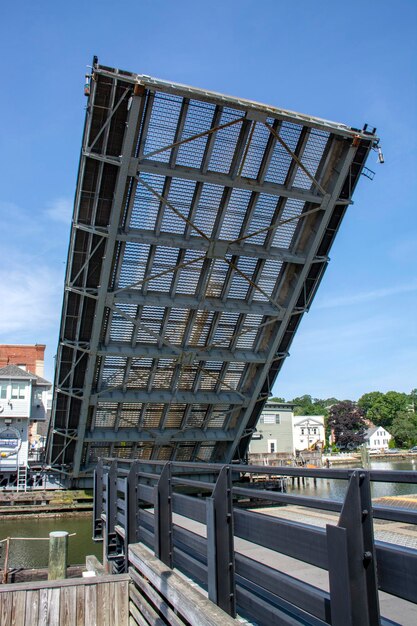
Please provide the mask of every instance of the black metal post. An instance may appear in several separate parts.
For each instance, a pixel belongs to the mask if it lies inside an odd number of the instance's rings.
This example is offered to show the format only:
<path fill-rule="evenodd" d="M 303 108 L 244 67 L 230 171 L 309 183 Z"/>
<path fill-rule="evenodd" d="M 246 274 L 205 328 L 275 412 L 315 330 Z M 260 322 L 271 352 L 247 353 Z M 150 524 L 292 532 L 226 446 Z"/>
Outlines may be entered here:
<path fill-rule="evenodd" d="M 331 622 L 333 626 L 374 626 L 380 624 L 380 617 L 376 568 L 376 560 L 373 531 L 372 510 L 369 473 L 355 471 L 350 478 L 348 489 L 337 527 L 326 525 L 327 537 L 329 576 L 331 603 Z"/>
<path fill-rule="evenodd" d="M 157 484 L 155 488 L 155 499 L 154 514 L 155 518 L 154 527 L 154 536 L 155 540 L 154 547 L 155 554 L 163 563 L 172 568 L 173 564 L 173 549 L 172 545 L 173 541 L 172 530 L 172 496 L 171 473 L 171 465 L 168 461 L 163 468 Z"/>
<path fill-rule="evenodd" d="M 130 469 L 127 479 L 126 510 L 126 521 L 127 527 L 126 532 L 126 536 L 128 544 L 139 542 L 139 513 L 138 490 L 140 465 L 139 461 L 134 461 Z"/>
<path fill-rule="evenodd" d="M 208 586 L 209 598 L 232 617 L 236 617 L 236 601 L 233 530 L 233 509 L 231 472 L 229 466 L 224 466 L 220 471 L 211 497 L 206 500 L 207 512 L 207 553 L 208 575 Z"/>
<path fill-rule="evenodd" d="M 101 541 L 103 538 L 103 521 L 101 516 L 103 511 L 103 462 L 99 461 L 94 472 L 93 483 L 93 493 L 94 497 L 93 502 L 93 541 Z"/>
<path fill-rule="evenodd" d="M 115 527 L 117 522 L 117 463 L 113 461 L 106 476 L 106 530 L 104 539 L 107 559 L 113 559 L 117 556 L 116 539 Z"/>

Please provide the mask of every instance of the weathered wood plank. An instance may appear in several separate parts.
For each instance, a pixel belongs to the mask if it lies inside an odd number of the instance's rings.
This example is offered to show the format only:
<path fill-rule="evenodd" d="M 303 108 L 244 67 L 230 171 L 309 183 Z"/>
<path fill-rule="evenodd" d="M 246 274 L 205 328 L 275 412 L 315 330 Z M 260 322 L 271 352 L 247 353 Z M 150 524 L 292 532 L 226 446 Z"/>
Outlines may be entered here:
<path fill-rule="evenodd" d="M 96 577 L 86 578 L 81 578 L 65 579 L 53 581 L 44 580 L 42 581 L 30 581 L 28 582 L 0 585 L 0 595 L 9 591 L 30 591 L 51 588 L 83 585 L 81 586 L 95 585 L 99 582 L 102 583 L 127 581 L 131 580 L 128 574 L 124 574 L 112 575 L 110 574 L 99 578 L 99 581 Z"/>
<path fill-rule="evenodd" d="M 77 587 L 63 587 L 59 590 L 60 592 L 60 626 L 76 626 L 76 597 Z"/>
<path fill-rule="evenodd" d="M 25 611 L 25 619 L 27 625 L 31 624 L 38 625 L 39 607 L 39 590 L 35 590 L 26 592 Z"/>
<path fill-rule="evenodd" d="M 10 622 L 12 626 L 25 626 L 25 612 L 26 596 L 26 592 L 22 591 L 17 591 L 13 593 L 11 617 Z"/>
<path fill-rule="evenodd" d="M 48 601 L 47 622 L 47 626 L 60 626 L 60 588 L 53 588 L 48 590 Z"/>
<path fill-rule="evenodd" d="M 9 593 L 1 598 L 0 613 L 0 626 L 10 626 L 10 618 L 12 606 L 12 593 Z"/>
<path fill-rule="evenodd" d="M 105 584 L 97 584 L 97 621 L 100 626 L 110 626 L 111 622 L 110 610 L 113 614 L 114 610 L 114 607 L 110 605 L 109 599 L 110 585 L 109 583 Z M 117 584 L 116 582 L 111 584 Z"/>
<path fill-rule="evenodd" d="M 38 622 L 39 626 L 47 626 L 48 620 L 48 588 L 43 588 L 39 590 L 39 603 Z"/>
<path fill-rule="evenodd" d="M 133 581 L 134 585 L 130 585 L 130 595 L 134 586 L 135 586 L 141 589 L 144 594 L 150 599 L 153 604 L 166 618 L 171 626 L 185 626 L 185 622 L 172 610 L 164 600 L 144 578 L 133 568 L 129 568 L 129 573 Z"/>
<path fill-rule="evenodd" d="M 97 624 L 97 585 L 85 586 L 85 624 L 89 626 L 101 626 Z"/>
<path fill-rule="evenodd" d="M 141 614 L 147 621 L 151 626 L 167 626 L 167 622 L 159 616 L 148 600 L 142 594 L 138 589 L 130 589 L 130 601 L 133 602 Z"/>
<path fill-rule="evenodd" d="M 236 626 L 237 622 L 204 596 L 198 590 L 191 586 L 177 574 L 155 557 L 151 551 L 139 544 L 130 544 L 129 549 L 129 563 L 146 577 L 152 584 L 179 612 L 188 622 L 202 626 Z"/>
<path fill-rule="evenodd" d="M 129 609 L 130 615 L 134 618 L 135 622 L 138 626 L 149 626 L 148 622 L 145 619 L 141 614 L 133 602 L 129 602 Z"/>
<path fill-rule="evenodd" d="M 87 555 L 86 558 L 86 567 L 87 571 L 94 571 L 97 576 L 102 576 L 106 575 L 106 572 L 104 566 L 103 566 L 95 555 Z"/>
<path fill-rule="evenodd" d="M 116 583 L 110 583 L 108 589 L 109 596 L 110 614 L 110 625 L 113 626 L 117 626 L 117 612 L 115 604 L 115 589 Z"/>
<path fill-rule="evenodd" d="M 118 619 L 117 626 L 128 626 L 129 610 L 129 582 L 125 581 L 115 582 L 115 607 L 117 619 Z"/>
<path fill-rule="evenodd" d="M 85 591 L 86 587 L 78 586 L 76 589 L 76 626 L 86 626 L 85 617 Z"/>

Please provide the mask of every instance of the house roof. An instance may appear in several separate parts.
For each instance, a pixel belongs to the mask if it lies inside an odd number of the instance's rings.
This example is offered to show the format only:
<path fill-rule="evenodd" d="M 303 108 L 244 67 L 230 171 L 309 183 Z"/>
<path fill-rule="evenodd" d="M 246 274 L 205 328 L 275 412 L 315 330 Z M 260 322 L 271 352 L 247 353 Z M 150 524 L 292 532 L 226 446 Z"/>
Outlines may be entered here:
<path fill-rule="evenodd" d="M 0 369 L 0 379 L 9 379 L 30 380 L 34 381 L 34 384 L 40 386 L 51 386 L 51 383 L 45 379 L 30 372 L 26 371 L 19 367 L 13 364 L 10 364 Z"/>
<path fill-rule="evenodd" d="M 365 438 L 369 438 L 376 432 L 377 428 L 375 427 L 367 429 L 364 436 Z"/>
<path fill-rule="evenodd" d="M 322 419 L 324 419 L 324 415 L 318 416 L 319 415 L 315 416 L 294 416 L 293 421 L 294 419 L 294 425 L 298 426 L 302 426 L 306 424 L 312 424 L 320 426 L 324 426 Z"/>
<path fill-rule="evenodd" d="M 390 434 L 384 427 L 380 426 L 376 427 L 368 428 L 365 432 L 364 438 L 365 440 L 370 439 L 370 438 L 376 431 L 380 429 L 384 431 L 390 435 Z"/>
<path fill-rule="evenodd" d="M 272 399 L 267 401 L 263 409 L 267 409 L 281 407 L 286 409 L 290 409 L 290 410 L 294 408 L 295 404 L 287 402 L 282 402 L 275 400 Z"/>

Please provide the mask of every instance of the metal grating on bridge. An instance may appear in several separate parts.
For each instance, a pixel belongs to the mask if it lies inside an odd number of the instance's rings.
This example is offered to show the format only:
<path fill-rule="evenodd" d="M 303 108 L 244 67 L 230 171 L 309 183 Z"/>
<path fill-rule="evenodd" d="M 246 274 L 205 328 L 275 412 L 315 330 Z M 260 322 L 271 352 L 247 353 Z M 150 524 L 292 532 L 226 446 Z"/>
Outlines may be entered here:
<path fill-rule="evenodd" d="M 104 67 L 95 60 L 90 87 L 68 259 L 48 451 L 49 462 L 78 478 L 102 456 L 227 462 L 244 455 L 258 416 L 282 365 L 303 313 L 308 310 L 328 261 L 328 253 L 371 148 L 378 143 L 374 133 L 250 102 Z"/>

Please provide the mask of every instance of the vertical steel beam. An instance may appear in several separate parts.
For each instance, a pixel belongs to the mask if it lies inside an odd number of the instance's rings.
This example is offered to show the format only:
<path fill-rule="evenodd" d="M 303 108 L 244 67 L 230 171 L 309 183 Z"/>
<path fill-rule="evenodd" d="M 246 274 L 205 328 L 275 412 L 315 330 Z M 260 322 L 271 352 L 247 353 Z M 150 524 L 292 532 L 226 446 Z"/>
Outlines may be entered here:
<path fill-rule="evenodd" d="M 173 567 L 173 545 L 172 522 L 172 496 L 171 473 L 171 463 L 167 462 L 164 466 L 159 478 L 155 491 L 154 522 L 154 551 L 156 556 L 169 567 Z"/>
<path fill-rule="evenodd" d="M 106 503 L 105 512 L 106 516 L 105 535 L 104 539 L 105 543 L 105 551 L 106 559 L 114 558 L 115 554 L 115 528 L 117 520 L 117 464 L 114 460 L 110 466 L 105 478 L 106 482 Z"/>
<path fill-rule="evenodd" d="M 224 466 L 220 471 L 211 497 L 206 499 L 207 525 L 207 542 L 208 588 L 209 598 L 232 617 L 236 617 L 236 600 L 234 554 L 233 525 L 233 508 L 232 495 L 231 472 L 229 467 Z"/>
<path fill-rule="evenodd" d="M 126 190 L 126 185 L 129 174 L 129 166 L 134 149 L 142 97 L 133 95 L 127 119 L 127 126 L 123 143 L 122 155 L 116 185 L 114 191 L 112 210 L 108 227 L 108 233 L 100 279 L 100 286 L 95 312 L 95 322 L 92 329 L 90 344 L 91 352 L 85 374 L 82 402 L 78 427 L 78 437 L 74 453 L 73 468 L 74 477 L 78 476 L 80 469 L 90 398 L 93 384 L 96 365 L 96 355 L 100 338 L 102 321 L 106 304 L 106 295 L 110 277 L 115 243 L 119 226 L 121 209 Z"/>
<path fill-rule="evenodd" d="M 351 477 L 339 521 L 337 527 L 326 525 L 327 538 L 331 611 L 332 626 L 374 626 L 380 624 L 380 619 L 376 565 L 376 558 L 373 533 L 372 510 L 369 473 L 355 471 Z"/>
<path fill-rule="evenodd" d="M 103 521 L 101 516 L 103 511 L 103 465 L 102 461 L 99 461 L 94 471 L 93 482 L 93 541 L 101 541 L 103 538 Z"/>
<path fill-rule="evenodd" d="M 128 529 L 126 533 L 127 543 L 129 544 L 139 542 L 139 513 L 138 494 L 139 476 L 140 466 L 139 461 L 134 461 L 130 469 L 127 479 L 126 517 L 126 524 L 128 525 Z"/>

